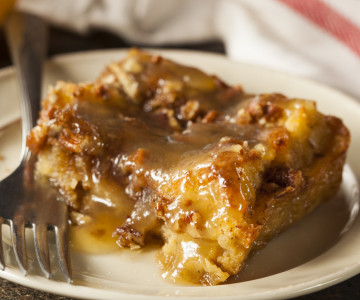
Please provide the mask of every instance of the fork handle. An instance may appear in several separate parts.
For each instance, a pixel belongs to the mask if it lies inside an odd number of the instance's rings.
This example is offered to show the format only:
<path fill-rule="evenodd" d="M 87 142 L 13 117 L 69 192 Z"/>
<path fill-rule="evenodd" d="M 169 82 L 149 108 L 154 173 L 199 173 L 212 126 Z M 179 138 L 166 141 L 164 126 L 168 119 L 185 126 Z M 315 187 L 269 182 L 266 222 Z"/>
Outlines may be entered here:
<path fill-rule="evenodd" d="M 5 25 L 5 31 L 13 62 L 17 74 L 21 103 L 22 127 L 22 146 L 21 157 L 22 161 L 28 159 L 29 155 L 26 145 L 26 138 L 32 127 L 35 125 L 39 115 L 41 95 L 41 86 L 43 62 L 46 56 L 47 34 L 47 27 L 45 22 L 41 19 L 35 16 L 27 14 L 13 12 L 9 17 Z"/>

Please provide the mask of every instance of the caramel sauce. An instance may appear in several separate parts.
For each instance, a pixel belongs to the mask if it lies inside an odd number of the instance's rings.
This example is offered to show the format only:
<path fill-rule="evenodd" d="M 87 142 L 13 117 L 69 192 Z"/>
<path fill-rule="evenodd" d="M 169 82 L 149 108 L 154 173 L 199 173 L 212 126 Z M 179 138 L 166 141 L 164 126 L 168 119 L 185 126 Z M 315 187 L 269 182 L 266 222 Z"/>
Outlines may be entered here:
<path fill-rule="evenodd" d="M 78 133 L 85 135 L 89 128 L 81 122 L 84 120 L 92 126 L 92 136 L 97 137 L 90 147 L 85 149 L 86 155 L 96 153 L 92 166 L 92 177 L 88 178 L 92 187 L 88 195 L 92 195 L 92 199 L 83 198 L 81 211 L 87 216 L 89 220 L 72 227 L 72 236 L 73 246 L 77 251 L 95 253 L 101 253 L 114 251 L 118 248 L 114 236 L 117 228 L 123 224 L 131 226 L 142 233 L 152 221 L 147 216 L 154 218 L 153 206 L 147 204 L 152 199 L 157 197 L 153 190 L 148 193 L 136 191 L 136 187 L 129 185 L 129 179 L 123 174 L 131 173 L 131 181 L 135 182 L 134 177 L 145 177 L 147 182 L 152 181 L 160 190 L 163 183 L 167 184 L 167 178 L 172 170 L 182 161 L 186 164 L 198 164 L 214 149 L 222 143 L 239 144 L 246 142 L 247 146 L 252 147 L 261 141 L 257 137 L 261 131 L 260 125 L 242 126 L 235 123 L 221 122 L 210 124 L 195 123 L 188 126 L 186 130 L 180 133 L 162 129 L 156 119 L 148 118 L 128 118 L 112 108 L 86 101 L 80 101 L 75 105 L 76 114 L 81 121 L 72 123 Z M 211 229 L 224 212 L 215 210 L 214 216 L 204 218 L 212 220 L 203 225 Z M 205 199 L 213 196 L 206 191 L 206 182 L 197 190 Z M 189 212 L 177 206 L 177 212 L 171 212 L 181 218 Z M 208 213 L 208 203 L 204 202 L 202 211 L 205 217 Z M 136 219 L 136 224 L 126 222 L 126 218 L 132 214 L 132 219 Z M 184 191 L 185 198 L 177 200 L 181 203 L 186 197 L 191 198 L 190 194 Z M 134 208 L 134 198 L 138 200 L 138 209 Z M 96 190 L 108 190 L 107 196 Z M 116 193 L 122 195 L 117 201 Z M 103 182 L 112 182 L 104 186 Z M 110 191 L 116 186 L 117 191 Z"/>
<path fill-rule="evenodd" d="M 116 243 L 116 237 L 112 234 L 115 232 L 116 226 L 122 220 L 113 212 L 103 207 L 99 207 L 99 211 L 94 217 L 79 225 L 70 227 L 70 237 L 72 249 L 78 252 L 90 254 L 101 254 L 110 253 L 120 250 Z"/>

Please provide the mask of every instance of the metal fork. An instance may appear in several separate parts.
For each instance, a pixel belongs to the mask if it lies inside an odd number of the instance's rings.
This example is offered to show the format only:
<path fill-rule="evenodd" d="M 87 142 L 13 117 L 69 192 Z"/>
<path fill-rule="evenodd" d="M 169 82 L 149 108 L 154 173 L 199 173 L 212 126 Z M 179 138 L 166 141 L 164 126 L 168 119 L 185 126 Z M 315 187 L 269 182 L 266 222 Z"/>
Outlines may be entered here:
<path fill-rule="evenodd" d="M 35 251 L 40 267 L 47 278 L 51 276 L 48 240 L 48 230 L 53 229 L 60 267 L 67 283 L 72 281 L 69 247 L 68 220 L 68 210 L 64 202 L 59 199 L 60 195 L 50 184 L 47 180 L 34 180 L 34 166 L 36 159 L 30 152 L 26 146 L 26 137 L 36 122 L 40 108 L 42 63 L 46 53 L 47 32 L 45 23 L 40 19 L 34 16 L 13 13 L 6 22 L 5 29 L 19 83 L 21 100 L 22 126 L 22 141 L 21 162 L 18 168 L 9 176 L 0 182 L 0 269 L 5 270 L 5 264 L 2 245 L 2 236 L 1 227 L 3 223 L 10 225 L 12 236 L 12 243 L 16 259 L 19 267 L 26 276 L 28 268 L 25 238 L 25 227 L 33 227 Z"/>

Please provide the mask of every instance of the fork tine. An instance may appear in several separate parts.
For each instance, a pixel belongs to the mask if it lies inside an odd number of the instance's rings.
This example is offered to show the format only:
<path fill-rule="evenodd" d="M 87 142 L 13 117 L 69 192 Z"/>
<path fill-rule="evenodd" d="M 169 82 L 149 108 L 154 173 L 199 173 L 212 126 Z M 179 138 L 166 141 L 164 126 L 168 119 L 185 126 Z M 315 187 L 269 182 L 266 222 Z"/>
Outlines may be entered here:
<path fill-rule="evenodd" d="M 33 226 L 34 234 L 34 242 L 36 253 L 37 258 L 41 269 L 47 278 L 50 278 L 51 274 L 50 264 L 49 251 L 47 233 L 48 226 L 45 224 L 36 224 Z"/>
<path fill-rule="evenodd" d="M 15 255 L 18 265 L 21 270 L 24 274 L 26 277 L 27 273 L 27 257 L 25 239 L 25 224 L 23 220 L 20 220 L 15 218 L 15 219 L 12 223 L 11 221 L 12 238 L 12 242 Z"/>
<path fill-rule="evenodd" d="M 0 218 L 0 269 L 3 270 L 5 269 L 5 264 L 3 251 L 2 236 L 2 225 L 4 220 L 1 216 Z"/>
<path fill-rule="evenodd" d="M 63 274 L 65 278 L 68 283 L 72 283 L 72 272 L 70 258 L 70 254 L 68 246 L 69 244 L 69 236 L 68 229 L 61 228 L 57 227 L 54 228 L 56 241 L 58 257 L 60 266 Z"/>

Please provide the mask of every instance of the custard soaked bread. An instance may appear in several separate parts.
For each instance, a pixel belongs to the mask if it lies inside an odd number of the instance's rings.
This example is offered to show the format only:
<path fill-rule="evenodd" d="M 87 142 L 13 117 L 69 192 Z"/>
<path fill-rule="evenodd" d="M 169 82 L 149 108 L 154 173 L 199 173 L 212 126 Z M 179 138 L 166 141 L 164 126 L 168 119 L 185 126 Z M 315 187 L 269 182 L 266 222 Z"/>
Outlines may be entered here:
<path fill-rule="evenodd" d="M 318 113 L 315 102 L 289 98 L 279 94 L 247 95 L 239 86 L 230 86 L 215 76 L 210 76 L 194 68 L 183 66 L 161 57 L 132 49 L 123 61 L 110 64 L 96 82 L 76 84 L 61 82 L 51 89 L 42 104 L 40 119 L 28 138 L 28 147 L 38 155 L 37 176 L 47 176 L 66 198 L 71 211 L 73 226 L 84 226 L 97 220 L 102 211 L 113 214 L 112 230 L 120 247 L 135 249 L 146 245 L 151 235 L 161 237 L 163 244 L 158 256 L 164 276 L 175 281 L 189 281 L 206 285 L 213 285 L 223 282 L 230 276 L 239 272 L 250 252 L 263 246 L 272 238 L 335 194 L 341 182 L 343 166 L 350 138 L 348 130 L 338 118 Z"/>

